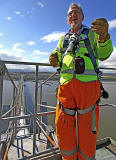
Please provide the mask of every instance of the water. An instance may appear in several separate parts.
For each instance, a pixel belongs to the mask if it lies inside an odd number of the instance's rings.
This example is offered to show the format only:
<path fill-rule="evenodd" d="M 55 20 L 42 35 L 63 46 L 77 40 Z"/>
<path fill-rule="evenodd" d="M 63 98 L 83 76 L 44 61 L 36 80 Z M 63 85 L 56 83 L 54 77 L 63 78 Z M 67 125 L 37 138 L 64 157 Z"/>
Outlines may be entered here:
<path fill-rule="evenodd" d="M 10 81 L 3 81 L 3 92 L 2 101 L 3 105 L 2 114 L 6 113 L 9 109 L 10 108 L 11 100 L 13 97 L 13 87 Z M 8 125 L 8 120 L 7 122 L 6 120 L 2 122 L 2 132 L 1 130 L 2 134 L 6 132 Z M 9 114 L 8 115 L 9 117 Z"/>
<path fill-rule="evenodd" d="M 52 106 L 54 106 L 55 107 L 57 99 L 56 101 L 56 98 L 55 93 L 57 85 L 58 87 L 58 82 L 50 82 L 45 85 L 43 85 L 42 90 L 42 102 L 47 102 L 47 105 Z M 24 91 L 26 96 L 25 97 L 25 103 L 27 107 L 28 105 L 28 109 L 32 112 L 33 112 L 33 109 L 32 109 L 34 105 L 35 91 L 35 83 L 33 82 L 25 82 L 25 84 Z M 48 122 L 48 124 L 52 125 L 55 129 L 54 122 L 55 115 L 49 115 Z M 40 103 L 40 88 L 39 86 L 38 93 L 38 103 Z M 40 110 L 39 105 L 38 107 L 38 113 Z M 40 84 L 39 82 L 38 87 Z M 49 108 L 48 111 L 50 111 Z"/>
<path fill-rule="evenodd" d="M 99 129 L 98 138 L 110 137 L 115 140 L 116 140 L 116 108 L 114 108 L 110 106 L 111 107 L 102 107 L 100 108 L 100 112 Z M 56 82 L 52 81 L 52 82 L 47 83 L 47 85 L 43 85 L 42 94 L 42 100 L 43 102 L 47 102 L 47 105 L 54 106 L 56 105 L 56 100 L 57 102 L 55 95 L 56 87 L 58 86 L 58 82 Z M 26 95 L 25 96 L 25 101 L 26 105 L 31 112 L 33 112 L 34 101 L 35 93 L 35 83 L 33 82 L 25 82 L 24 90 Z M 104 87 L 108 92 L 110 96 L 108 99 L 104 99 L 100 102 L 105 103 L 116 104 L 116 82 L 104 82 Z M 4 84 L 4 89 L 3 96 L 4 94 L 3 103 L 4 105 L 8 105 L 10 102 L 11 97 L 12 99 L 12 94 L 13 90 L 12 85 L 9 81 L 5 81 Z M 54 121 L 55 115 L 50 115 L 48 120 L 48 124 L 51 124 L 54 128 Z M 40 88 L 39 91 L 38 97 L 40 97 Z M 41 100 L 38 100 L 38 104 L 40 101 Z M 39 108 L 38 106 L 38 110 L 39 112 Z"/>
<path fill-rule="evenodd" d="M 99 128 L 99 135 L 98 133 L 99 138 L 108 137 L 112 137 L 112 139 L 116 140 L 116 108 L 110 107 L 112 106 L 109 106 L 105 107 L 100 107 L 100 113 Z M 104 99 L 103 98 L 102 103 L 106 103 L 115 104 L 116 106 L 116 82 L 107 82 L 105 83 L 104 81 L 104 88 L 108 91 L 109 95 L 109 98 L 108 99 Z"/>

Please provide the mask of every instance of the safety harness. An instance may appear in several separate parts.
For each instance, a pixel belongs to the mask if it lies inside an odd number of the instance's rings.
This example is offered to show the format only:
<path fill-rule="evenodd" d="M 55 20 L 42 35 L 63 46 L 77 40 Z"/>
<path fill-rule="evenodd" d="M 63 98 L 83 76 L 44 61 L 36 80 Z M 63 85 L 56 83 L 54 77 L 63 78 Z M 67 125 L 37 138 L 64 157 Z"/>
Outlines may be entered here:
<path fill-rule="evenodd" d="M 68 47 L 68 46 L 70 42 L 69 43 L 69 37 L 72 35 L 69 33 L 67 33 L 64 38 L 63 41 L 63 46 L 62 57 L 60 65 L 60 68 L 62 67 L 62 62 L 64 57 L 69 51 L 73 51 L 74 55 L 74 59 L 76 55 L 76 49 L 78 48 L 79 50 L 79 42 L 83 40 L 86 48 L 87 48 L 89 55 L 87 56 L 89 56 L 94 67 L 94 70 L 87 70 L 82 74 L 87 75 L 96 75 L 96 73 L 101 86 L 101 96 L 104 98 L 108 98 L 109 95 L 108 94 L 105 90 L 101 82 L 101 77 L 102 73 L 99 69 L 97 65 L 96 61 L 90 41 L 88 37 L 88 34 L 90 30 L 87 28 L 85 28 L 83 32 L 83 36 L 81 37 L 78 36 L 80 35 L 76 35 L 76 36 L 72 38 L 76 38 L 72 40 L 71 43 L 73 43 L 74 44 L 70 47 Z M 95 113 L 95 108 L 98 104 L 99 103 L 99 99 L 98 99 L 95 104 L 94 104 L 88 108 L 83 110 L 80 110 L 76 108 L 74 109 L 68 109 L 62 106 L 62 105 L 59 101 L 59 105 L 63 112 L 69 115 L 74 116 L 76 112 L 79 114 L 85 114 L 91 111 L 92 110 L 93 110 L 92 117 L 92 131 L 95 135 L 96 134 L 96 130 L 95 115 L 94 117 Z M 68 70 L 61 71 L 61 69 L 60 69 L 60 73 L 72 73 L 73 75 L 73 77 L 74 79 L 76 74 L 75 74 L 73 69 L 66 69 Z"/>
<path fill-rule="evenodd" d="M 74 54 L 73 60 L 74 58 L 75 60 L 76 54 L 76 49 L 80 50 L 79 49 L 79 47 L 86 47 L 88 51 L 89 54 L 87 54 L 85 53 L 84 55 L 90 58 L 92 63 L 94 67 L 94 70 L 92 70 L 86 69 L 83 74 L 82 72 L 81 75 L 97 75 L 99 81 L 101 86 L 101 97 L 104 98 L 108 98 L 109 96 L 108 92 L 105 90 L 102 84 L 101 79 L 102 73 L 99 69 L 97 65 L 95 55 L 94 57 L 93 49 L 92 49 L 90 41 L 88 37 L 88 33 L 90 33 L 92 41 L 91 39 L 91 43 L 92 42 L 94 37 L 93 34 L 93 32 L 88 28 L 84 28 L 83 32 L 83 36 L 81 38 L 80 36 L 76 34 L 76 36 L 71 38 L 70 40 L 70 36 L 72 36 L 72 32 L 71 34 L 70 32 L 65 35 L 63 39 L 63 47 L 62 51 L 59 51 L 59 48 L 57 48 L 57 51 L 62 52 L 62 56 L 60 64 L 60 68 L 59 68 L 56 70 L 60 73 L 66 73 L 73 74 L 73 78 L 77 77 L 76 76 L 75 71 L 74 73 L 74 69 L 61 70 L 62 66 L 63 59 L 65 55 L 69 53 L 71 50 Z M 84 43 L 85 44 L 79 44 L 80 40 L 81 42 L 83 39 Z"/>
<path fill-rule="evenodd" d="M 63 107 L 63 106 L 58 100 L 57 104 L 58 103 L 60 108 L 62 109 L 63 113 L 67 114 L 71 116 L 75 116 L 76 112 L 78 112 L 76 113 L 82 115 L 87 113 L 91 111 L 92 111 L 92 131 L 95 135 L 96 133 L 96 126 L 95 113 L 95 109 L 97 105 L 98 107 L 99 99 L 96 103 L 88 108 L 82 110 L 75 108 L 76 109 L 71 109 Z"/>
<path fill-rule="evenodd" d="M 108 92 L 106 91 L 105 90 L 102 84 L 101 79 L 102 73 L 97 66 L 95 58 L 93 52 L 89 39 L 90 38 L 85 38 L 84 41 L 86 47 L 90 56 L 91 61 L 94 67 L 94 69 L 98 77 L 99 82 L 100 80 L 101 90 L 101 97 L 104 98 L 108 98 L 109 96 Z M 88 35 L 89 30 L 87 29 L 84 31 L 85 35 Z"/>
<path fill-rule="evenodd" d="M 100 73 L 96 63 L 95 56 L 94 58 L 93 52 L 88 36 L 89 29 L 85 28 L 87 29 L 84 29 L 83 35 L 84 36 L 80 37 L 77 35 L 73 38 L 77 37 L 74 42 L 74 40 L 70 43 L 74 43 L 75 41 L 75 44 L 71 45 L 74 47 L 72 48 L 66 48 L 68 47 L 70 34 L 66 34 L 64 39 L 63 46 L 62 58 L 61 60 L 60 69 L 62 66 L 62 62 L 65 55 L 66 53 L 67 55 L 67 50 L 70 51 L 68 50 L 73 50 L 74 55 L 74 59 L 76 55 L 76 51 L 77 47 L 79 50 L 79 41 L 84 40 L 85 45 L 87 49 L 91 60 L 95 70 L 96 71 L 92 70 L 88 70 L 84 72 L 84 75 L 97 75 L 95 74 L 99 75 L 99 73 Z M 91 111 L 92 111 L 92 131 L 95 135 L 96 133 L 96 129 L 95 112 L 95 108 L 98 104 L 99 100 L 97 100 L 97 102 L 91 106 L 86 109 L 81 110 L 77 109 L 78 108 L 72 109 L 66 108 L 62 106 L 61 102 L 57 102 L 59 103 L 59 106 L 65 114 L 67 114 L 71 116 L 75 116 L 76 112 L 81 115 L 85 114 Z M 61 73 L 73 73 L 73 78 L 75 78 L 75 74 L 73 70 L 74 69 L 67 69 L 69 70 L 61 71 Z"/>
<path fill-rule="evenodd" d="M 67 46 L 69 45 L 69 41 L 70 34 L 66 34 L 63 41 L 63 46 L 62 57 L 60 65 L 60 68 L 62 68 L 62 62 L 65 55 L 68 54 L 69 51 L 72 50 L 74 54 L 74 59 L 76 56 L 76 49 L 79 49 L 79 41 L 83 40 L 86 48 L 87 48 L 89 55 L 87 56 L 89 56 L 94 67 L 94 70 L 87 70 L 82 74 L 87 75 L 95 75 L 97 74 L 98 79 L 100 82 L 101 86 L 101 90 L 106 92 L 106 97 L 102 97 L 105 98 L 109 97 L 108 96 L 108 93 L 105 91 L 101 82 L 101 77 L 102 73 L 97 66 L 95 57 L 94 56 L 93 50 L 91 46 L 90 41 L 88 37 L 89 29 L 85 28 L 83 32 L 83 36 L 81 37 L 77 35 L 75 37 L 77 36 L 77 39 L 75 39 L 75 44 L 74 41 L 70 42 L 71 43 L 73 43 L 72 48 Z M 95 110 L 96 106 L 98 106 L 99 101 L 100 97 L 96 102 L 96 103 L 91 106 L 88 107 L 88 108 L 81 110 L 76 107 L 75 109 L 71 109 L 63 107 L 63 105 L 58 101 L 59 106 L 63 112 L 64 113 L 71 116 L 75 116 L 76 113 L 82 115 L 87 113 L 91 111 L 92 111 L 92 133 L 95 134 L 96 134 L 96 125 L 95 114 Z M 78 145 L 77 147 L 79 151 L 86 160 L 94 160 L 95 158 L 95 156 L 91 157 L 86 156 L 81 150 Z M 67 69 L 69 70 L 60 71 L 60 73 L 71 73 L 73 74 L 73 78 L 75 78 L 76 74 L 75 74 L 73 69 Z M 68 155 L 70 151 L 65 151 L 65 152 L 61 150 L 61 153 L 68 156 Z M 71 153 L 72 155 L 72 152 Z"/>

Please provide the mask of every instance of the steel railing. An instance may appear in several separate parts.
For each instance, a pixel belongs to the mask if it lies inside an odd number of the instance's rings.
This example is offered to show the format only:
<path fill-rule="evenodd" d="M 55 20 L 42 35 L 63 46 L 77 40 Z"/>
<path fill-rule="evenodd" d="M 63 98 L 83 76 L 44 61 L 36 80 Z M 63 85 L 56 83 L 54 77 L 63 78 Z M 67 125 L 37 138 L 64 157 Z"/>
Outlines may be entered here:
<path fill-rule="evenodd" d="M 8 122 L 12 121 L 11 125 L 13 126 L 12 135 L 16 134 L 16 126 L 17 120 L 29 118 L 33 118 L 34 125 L 33 126 L 33 153 L 30 157 L 30 158 L 36 155 L 36 147 L 35 149 L 36 143 L 36 125 L 37 123 L 39 127 L 39 121 L 38 117 L 40 117 L 44 115 L 48 115 L 55 114 L 55 107 L 51 106 L 43 105 L 41 104 L 42 102 L 42 88 L 43 84 L 44 84 L 54 76 L 59 72 L 56 72 L 52 74 L 52 75 L 38 86 L 38 78 L 39 66 L 50 66 L 49 64 L 41 63 L 24 62 L 14 61 L 1 61 L 0 68 L 0 147 L 2 142 L 1 137 L 1 121 L 7 120 Z M 34 113 L 32 113 L 27 115 L 19 116 L 21 115 L 16 115 L 17 105 L 17 104 L 19 97 L 19 90 L 20 90 L 15 84 L 7 69 L 5 64 L 7 64 L 30 65 L 35 66 L 35 98 Z M 12 84 L 14 89 L 13 90 L 13 98 L 9 111 L 2 115 L 2 101 L 3 83 L 3 75 L 6 73 L 8 75 L 9 79 L 10 80 Z M 54 111 L 45 112 L 39 113 L 37 112 L 37 108 L 38 106 L 45 107 L 50 109 L 54 109 Z M 106 70 L 116 70 L 116 68 L 109 68 L 101 67 L 101 69 Z M 40 88 L 40 103 L 39 105 L 38 102 L 38 88 Z M 7 149 L 7 151 L 10 144 L 12 137 L 10 137 L 8 141 Z M 110 106 L 116 106 L 113 104 L 106 104 Z M 9 114 L 11 114 L 12 112 L 12 115 L 8 117 L 6 116 Z M 104 106 L 104 104 L 101 104 L 101 106 Z M 0 159 L 2 158 L 0 153 Z M 7 133 L 9 133 L 8 131 L 7 129 Z M 56 147 L 55 147 L 55 148 L 59 149 Z M 39 155 L 38 152 L 37 155 Z M 7 154 L 6 155 L 7 157 Z"/>
<path fill-rule="evenodd" d="M 13 92 L 13 96 L 12 105 L 10 107 L 9 111 L 5 112 L 7 113 L 3 114 L 3 116 L 1 111 L 0 114 L 0 140 L 1 138 L 1 119 L 2 121 L 6 120 L 10 122 L 11 121 L 13 121 L 13 136 L 15 131 L 15 136 L 16 134 L 16 126 L 17 120 L 23 119 L 26 118 L 30 118 L 32 117 L 34 122 L 33 129 L 33 155 L 35 154 L 36 134 L 36 125 L 38 117 L 38 116 L 47 115 L 55 114 L 55 111 L 51 111 L 42 113 L 37 113 L 37 106 L 40 106 L 40 104 L 37 104 L 38 94 L 38 74 L 39 66 L 50 66 L 49 64 L 41 63 L 22 62 L 6 61 L 1 61 L 2 64 L 0 76 L 0 109 L 2 112 L 2 98 L 3 84 L 3 75 L 6 73 L 8 75 L 9 79 L 13 85 L 14 88 Z M 19 98 L 18 89 L 15 84 L 7 69 L 5 64 L 11 64 L 28 65 L 34 65 L 35 67 L 35 71 L 36 69 L 35 74 L 35 100 L 34 113 L 32 114 L 22 116 L 16 115 L 16 109 L 17 107 L 16 103 Z M 51 77 L 53 77 L 52 75 L 48 80 L 41 84 L 41 88 L 42 86 L 42 85 L 48 81 Z M 12 116 L 8 117 L 7 116 L 7 115 L 12 113 L 13 112 Z M 40 97 L 40 101 L 41 103 L 41 98 L 43 97 Z M 50 106 L 46 106 L 49 107 L 50 109 Z M 51 107 L 52 109 L 54 108 L 52 107 Z M 1 140 L 0 143 L 2 142 Z M 1 156 L 0 158 L 1 160 Z"/>

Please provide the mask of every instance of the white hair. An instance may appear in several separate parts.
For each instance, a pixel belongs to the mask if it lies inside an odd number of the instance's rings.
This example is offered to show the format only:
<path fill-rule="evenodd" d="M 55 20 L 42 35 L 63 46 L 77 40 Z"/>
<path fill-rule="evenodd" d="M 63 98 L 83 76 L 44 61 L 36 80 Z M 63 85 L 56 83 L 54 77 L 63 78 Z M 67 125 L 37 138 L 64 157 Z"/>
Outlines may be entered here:
<path fill-rule="evenodd" d="M 70 9 L 73 5 L 74 6 L 80 9 L 81 12 L 84 19 L 83 9 L 82 11 L 82 9 L 81 4 L 79 4 L 73 3 L 69 5 L 69 9 L 67 13 L 71 12 L 70 11 Z"/>

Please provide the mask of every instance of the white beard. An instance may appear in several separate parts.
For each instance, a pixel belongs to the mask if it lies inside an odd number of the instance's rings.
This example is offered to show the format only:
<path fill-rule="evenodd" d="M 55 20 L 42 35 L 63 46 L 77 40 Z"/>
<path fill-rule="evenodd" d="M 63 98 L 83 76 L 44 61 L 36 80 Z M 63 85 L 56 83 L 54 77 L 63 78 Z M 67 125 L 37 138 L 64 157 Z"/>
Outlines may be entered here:
<path fill-rule="evenodd" d="M 72 21 L 71 26 L 70 24 L 71 29 L 74 29 L 78 27 L 78 22 L 76 21 Z"/>

